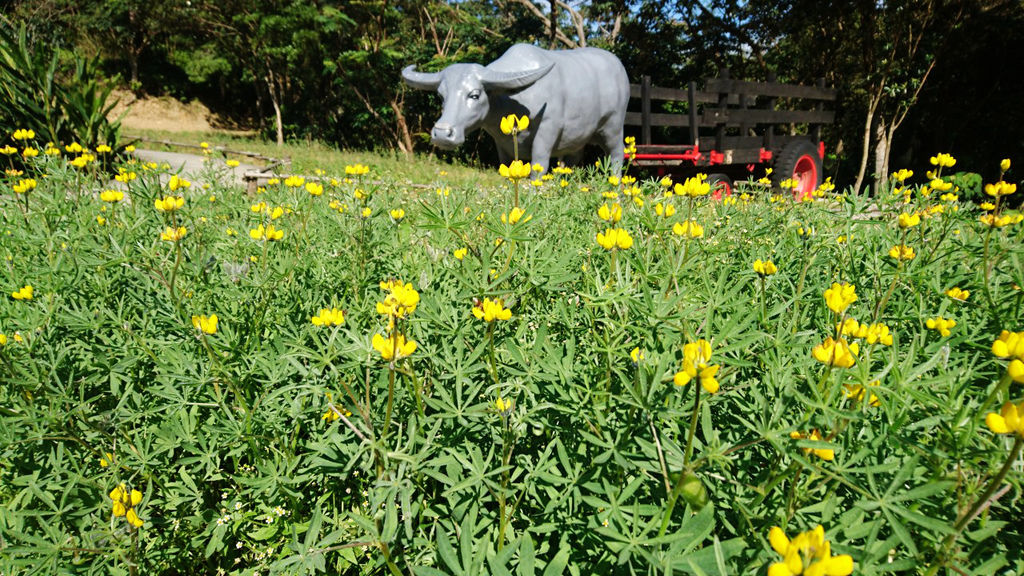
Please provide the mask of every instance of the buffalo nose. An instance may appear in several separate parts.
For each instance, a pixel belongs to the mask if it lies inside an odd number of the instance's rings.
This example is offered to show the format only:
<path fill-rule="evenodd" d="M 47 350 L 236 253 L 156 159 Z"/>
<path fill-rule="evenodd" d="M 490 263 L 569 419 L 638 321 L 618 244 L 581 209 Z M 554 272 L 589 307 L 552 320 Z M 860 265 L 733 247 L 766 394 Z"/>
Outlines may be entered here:
<path fill-rule="evenodd" d="M 432 136 L 436 138 L 446 138 L 450 139 L 454 134 L 454 127 L 448 124 L 444 123 L 437 123 L 433 128 L 432 132 Z"/>

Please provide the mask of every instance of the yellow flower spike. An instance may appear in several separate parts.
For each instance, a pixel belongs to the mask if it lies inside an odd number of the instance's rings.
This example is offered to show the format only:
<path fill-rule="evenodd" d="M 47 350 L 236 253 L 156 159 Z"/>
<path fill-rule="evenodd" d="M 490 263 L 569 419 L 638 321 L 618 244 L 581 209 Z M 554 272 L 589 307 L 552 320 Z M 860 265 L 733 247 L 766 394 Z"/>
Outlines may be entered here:
<path fill-rule="evenodd" d="M 707 195 L 710 191 L 710 183 L 708 183 L 704 174 L 699 174 L 688 179 L 683 184 L 677 183 L 673 186 L 674 193 L 678 196 L 697 197 Z"/>
<path fill-rule="evenodd" d="M 1005 402 L 999 413 L 990 413 L 986 415 L 986 424 L 993 433 L 1000 434 L 1016 434 L 1024 438 L 1024 401 L 1016 405 L 1010 402 Z"/>
<path fill-rule="evenodd" d="M 829 366 L 844 368 L 850 368 L 856 363 L 857 355 L 859 352 L 859 344 L 855 342 L 850 344 L 845 338 L 841 338 L 837 341 L 830 335 L 822 344 L 815 347 L 812 351 L 812 356 L 818 361 Z"/>
<path fill-rule="evenodd" d="M 999 181 L 991 184 L 985 184 L 984 189 L 986 194 L 995 198 L 998 198 L 1016 193 L 1017 185 L 1003 181 Z"/>
<path fill-rule="evenodd" d="M 499 175 L 512 181 L 517 181 L 530 176 L 532 168 L 529 163 L 524 163 L 520 160 L 514 160 L 509 165 L 501 164 L 499 168 Z"/>
<path fill-rule="evenodd" d="M 672 230 L 674 235 L 689 238 L 700 238 L 704 236 L 704 228 L 694 220 L 690 220 L 682 223 L 678 222 L 674 224 Z"/>
<path fill-rule="evenodd" d="M 370 217 L 372 213 L 372 209 L 368 207 L 366 207 L 361 210 L 360 214 L 362 218 L 368 218 Z"/>
<path fill-rule="evenodd" d="M 386 337 L 380 334 L 374 334 L 372 341 L 372 346 L 381 356 L 384 361 L 398 360 L 412 355 L 415 351 L 417 347 L 417 343 L 411 340 L 407 340 L 404 335 L 396 334 Z"/>
<path fill-rule="evenodd" d="M 630 248 L 633 244 L 633 239 L 626 230 L 619 228 L 607 228 L 604 233 L 598 233 L 596 239 L 599 245 L 606 250 L 625 250 Z"/>
<path fill-rule="evenodd" d="M 509 213 L 503 213 L 501 217 L 501 222 L 514 225 L 522 221 L 524 224 L 532 219 L 532 216 L 523 216 L 526 214 L 524 210 L 518 207 L 514 207 Z"/>
<path fill-rule="evenodd" d="M 926 326 L 928 329 L 937 331 L 944 337 L 948 337 L 951 333 L 950 328 L 955 327 L 957 323 L 952 319 L 947 319 L 940 316 L 933 318 L 926 319 Z"/>
<path fill-rule="evenodd" d="M 907 213 L 901 213 L 898 218 L 898 224 L 899 228 L 904 229 L 917 226 L 920 224 L 921 219 L 919 214 L 915 213 L 911 214 Z"/>
<path fill-rule="evenodd" d="M 183 225 L 178 227 L 166 227 L 160 236 L 161 240 L 171 242 L 177 242 L 184 238 L 187 234 L 187 230 Z"/>
<path fill-rule="evenodd" d="M 770 529 L 768 537 L 771 547 L 783 559 L 770 565 L 768 571 L 768 576 L 850 576 L 854 567 L 852 558 L 848 555 L 832 556 L 830 543 L 825 538 L 823 527 L 819 525 L 812 530 L 799 534 L 790 540 L 778 526 Z"/>
<path fill-rule="evenodd" d="M 156 210 L 162 212 L 173 212 L 183 207 L 184 203 L 184 198 L 180 196 L 166 196 L 162 198 L 157 197 L 154 202 Z"/>
<path fill-rule="evenodd" d="M 940 167 L 953 167 L 956 163 L 956 159 L 951 155 L 947 153 L 940 153 L 935 156 L 931 157 L 929 161 L 933 165 Z"/>
<path fill-rule="evenodd" d="M 35 179 L 23 179 L 13 186 L 13 191 L 18 194 L 24 194 L 36 188 L 37 187 L 37 183 Z"/>
<path fill-rule="evenodd" d="M 293 175 L 288 177 L 284 181 L 284 186 L 291 188 L 299 188 L 305 185 L 305 178 L 297 175 Z"/>
<path fill-rule="evenodd" d="M 344 324 L 345 320 L 343 311 L 337 308 L 322 308 L 317 315 L 312 317 L 311 320 L 312 324 L 319 326 L 339 326 Z"/>
<path fill-rule="evenodd" d="M 851 305 L 857 300 L 856 289 L 855 285 L 845 283 L 841 284 L 837 283 L 833 283 L 831 287 L 825 291 L 823 296 L 828 307 L 836 314 L 841 314 Z"/>
<path fill-rule="evenodd" d="M 622 206 L 617 202 L 610 205 L 604 203 L 598 210 L 598 215 L 602 220 L 613 223 L 621 221 L 622 215 Z"/>
<path fill-rule="evenodd" d="M 128 491 L 124 485 L 120 484 L 109 493 L 109 497 L 112 501 L 112 515 L 115 517 L 125 517 L 127 522 L 134 528 L 141 527 L 144 523 L 137 515 L 134 509 L 141 501 L 143 496 L 141 492 L 135 489 Z"/>
<path fill-rule="evenodd" d="M 630 353 L 630 357 L 634 365 L 639 365 L 640 361 L 644 359 L 645 356 L 643 351 L 639 347 L 635 347 Z"/>
<path fill-rule="evenodd" d="M 915 258 L 916 254 L 913 247 L 902 245 L 893 246 L 887 254 L 892 258 L 899 261 L 908 261 Z"/>
<path fill-rule="evenodd" d="M 956 300 L 962 301 L 962 302 L 967 300 L 970 294 L 970 291 L 961 289 L 958 287 L 952 287 L 944 293 L 949 297 Z"/>
<path fill-rule="evenodd" d="M 498 413 L 504 414 L 510 411 L 512 407 L 512 402 L 509 400 L 505 400 L 499 395 L 494 404 L 494 406 Z"/>
<path fill-rule="evenodd" d="M 683 350 L 683 368 L 673 376 L 673 383 L 677 386 L 684 386 L 692 380 L 697 379 L 706 392 L 713 394 L 718 392 L 719 386 L 716 376 L 720 366 L 709 364 L 712 352 L 710 343 L 702 338 L 694 342 L 685 344 Z"/>
<path fill-rule="evenodd" d="M 13 133 L 12 138 L 17 141 L 30 140 L 35 138 L 35 132 L 30 129 L 18 129 Z"/>
<path fill-rule="evenodd" d="M 39 150 L 31 147 L 26 147 L 22 152 L 22 156 L 26 158 L 33 158 L 39 155 Z"/>
<path fill-rule="evenodd" d="M 509 320 L 511 317 L 511 310 L 504 307 L 504 302 L 500 297 L 493 300 L 485 297 L 483 301 L 476 300 L 472 309 L 473 316 L 488 322 L 492 322 L 496 320 Z"/>
<path fill-rule="evenodd" d="M 769 276 L 777 273 L 777 268 L 772 261 L 768 260 L 764 261 L 757 259 L 753 264 L 753 268 L 756 273 L 762 276 Z"/>
<path fill-rule="evenodd" d="M 100 194 L 100 199 L 104 202 L 111 203 L 123 201 L 124 195 L 123 191 L 117 190 L 111 190 L 103 190 Z"/>
<path fill-rule="evenodd" d="M 30 285 L 25 285 L 20 289 L 11 293 L 12 298 L 16 300 L 32 300 L 33 296 L 34 288 Z"/>
<path fill-rule="evenodd" d="M 668 218 L 672 216 L 676 213 L 676 209 L 674 205 L 670 204 L 664 205 L 660 202 L 655 205 L 655 211 L 657 215 L 663 217 Z"/>
<path fill-rule="evenodd" d="M 188 181 L 176 175 L 172 175 L 168 182 L 168 189 L 172 192 L 176 191 L 179 189 L 186 189 L 191 187 L 191 183 Z"/>
<path fill-rule="evenodd" d="M 308 193 L 312 196 L 322 196 L 324 188 L 321 183 L 311 182 L 306 184 L 305 183 L 305 188 Z"/>
<path fill-rule="evenodd" d="M 209 335 L 215 334 L 217 332 L 218 324 L 218 318 L 216 314 L 211 314 L 210 316 L 200 315 L 192 315 L 191 320 L 192 324 L 196 330 Z"/>

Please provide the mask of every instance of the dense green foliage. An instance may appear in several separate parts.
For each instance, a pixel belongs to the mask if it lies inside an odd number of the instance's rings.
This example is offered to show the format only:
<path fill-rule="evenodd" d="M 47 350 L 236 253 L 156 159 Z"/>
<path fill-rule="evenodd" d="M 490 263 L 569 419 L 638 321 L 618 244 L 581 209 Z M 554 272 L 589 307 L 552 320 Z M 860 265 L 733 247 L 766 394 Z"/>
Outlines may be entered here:
<path fill-rule="evenodd" d="M 77 142 L 89 149 L 101 144 L 118 142 L 119 123 L 108 117 L 113 105 L 109 98 L 112 87 L 97 80 L 96 62 L 74 55 L 67 64 L 61 62 L 58 51 L 36 37 L 29 35 L 24 27 L 16 30 L 6 26 L 0 20 L 0 99 L 4 103 L 0 108 L 0 133 L 9 135 L 20 129 L 33 129 L 42 142 L 65 143 Z"/>
<path fill-rule="evenodd" d="M 780 559 L 767 540 L 772 525 L 792 536 L 822 523 L 835 555 L 851 555 L 858 574 L 921 573 L 1017 574 L 1024 570 L 1018 457 L 1023 439 L 990 432 L 985 416 L 1022 393 L 991 346 L 1002 330 L 1021 331 L 1024 226 L 1006 211 L 1007 226 L 985 225 L 978 208 L 918 184 L 886 192 L 872 208 L 853 196 L 828 195 L 800 204 L 748 182 L 728 201 L 714 201 L 696 181 L 674 196 L 660 182 L 611 183 L 600 170 L 560 176 L 517 190 L 525 215 L 513 210 L 513 188 L 449 187 L 440 172 L 428 189 L 414 189 L 354 166 L 315 183 L 281 179 L 249 198 L 225 182 L 222 159 L 189 184 L 155 166 L 124 163 L 123 196 L 61 157 L 38 156 L 25 175 L 0 182 L 0 572 L 7 574 L 484 574 L 760 574 Z M 893 341 L 862 339 L 852 367 L 828 366 L 816 351 L 843 318 L 888 327 Z M 393 333 L 419 343 L 406 357 L 387 362 L 374 342 Z M 857 298 L 843 313 L 823 295 L 833 281 L 855 284 Z M 492 323 L 476 318 L 485 298 L 501 298 L 512 315 Z M 609 252 L 594 239 L 609 227 L 623 228 L 632 240 Z M 409 283 L 400 315 L 381 284 L 394 278 Z M 894 260 L 887 254 L 901 244 L 917 251 L 911 260 Z M 947 335 L 927 327 L 937 317 L 956 320 Z M 751 264 L 771 259 L 779 272 L 758 276 Z M 320 325 L 335 307 L 345 314 L 341 325 Z M 710 356 L 693 357 L 699 340 L 707 340 Z M 13 189 L 30 176 L 37 187 Z"/>

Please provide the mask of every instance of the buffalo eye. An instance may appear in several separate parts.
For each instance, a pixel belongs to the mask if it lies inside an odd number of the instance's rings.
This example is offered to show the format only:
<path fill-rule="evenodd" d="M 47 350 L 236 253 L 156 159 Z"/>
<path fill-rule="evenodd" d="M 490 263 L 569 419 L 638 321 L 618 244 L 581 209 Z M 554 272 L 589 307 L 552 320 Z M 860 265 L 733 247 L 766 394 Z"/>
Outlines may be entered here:
<path fill-rule="evenodd" d="M 481 91 L 479 90 L 473 90 L 468 94 L 468 98 L 472 100 L 479 100 L 481 96 Z"/>

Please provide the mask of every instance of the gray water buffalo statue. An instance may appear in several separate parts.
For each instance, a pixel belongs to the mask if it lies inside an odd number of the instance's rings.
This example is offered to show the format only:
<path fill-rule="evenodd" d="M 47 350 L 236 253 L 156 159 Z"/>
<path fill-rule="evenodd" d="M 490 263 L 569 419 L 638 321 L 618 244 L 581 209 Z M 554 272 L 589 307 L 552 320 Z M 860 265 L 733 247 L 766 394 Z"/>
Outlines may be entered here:
<path fill-rule="evenodd" d="M 630 90 L 626 71 L 617 57 L 606 51 L 594 48 L 552 51 L 525 44 L 516 44 L 488 66 L 463 63 L 453 64 L 436 73 L 417 72 L 412 65 L 402 70 L 403 79 L 411 87 L 424 90 L 437 90 L 444 102 L 442 115 L 432 129 L 432 143 L 440 148 L 451 149 L 461 145 L 469 132 L 481 128 L 495 139 L 501 163 L 508 164 L 513 158 L 512 137 L 501 132 L 500 119 L 508 115 L 529 116 L 529 128 L 518 135 L 519 159 L 541 165 L 546 172 L 553 157 L 576 161 L 586 145 L 592 143 L 600 146 L 609 154 L 614 165 L 620 165 L 623 157 L 623 127 Z"/>

